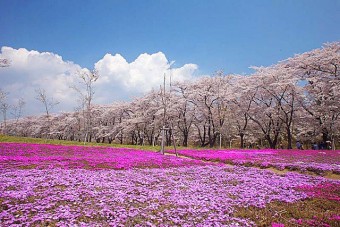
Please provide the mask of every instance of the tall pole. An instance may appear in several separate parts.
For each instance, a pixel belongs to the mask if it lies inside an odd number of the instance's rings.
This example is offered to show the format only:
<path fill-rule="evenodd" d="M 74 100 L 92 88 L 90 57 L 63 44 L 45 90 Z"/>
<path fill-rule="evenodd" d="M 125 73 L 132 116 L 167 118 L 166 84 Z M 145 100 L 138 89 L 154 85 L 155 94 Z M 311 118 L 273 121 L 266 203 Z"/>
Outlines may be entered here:
<path fill-rule="evenodd" d="M 161 154 L 164 154 L 165 152 L 164 146 L 165 142 L 165 126 L 166 110 L 166 105 L 165 88 L 165 83 L 166 79 L 165 74 L 164 72 L 163 90 L 163 108 L 164 112 L 163 113 L 163 122 L 162 133 L 161 150 Z"/>
<path fill-rule="evenodd" d="M 164 144 L 165 140 L 164 142 L 165 132 L 165 126 L 163 125 L 162 129 L 162 133 L 161 148 L 161 154 L 164 154 Z"/>
<path fill-rule="evenodd" d="M 173 125 L 172 119 L 170 119 L 171 123 L 170 125 L 172 138 L 174 148 L 176 156 L 178 157 L 178 155 L 177 151 L 175 138 L 173 128 L 174 128 Z M 170 108 L 171 106 L 171 99 L 172 83 L 172 76 L 171 63 L 170 66 L 170 75 L 169 79 L 170 85 L 169 98 Z"/>
<path fill-rule="evenodd" d="M 176 145 L 176 143 L 174 135 L 172 119 L 170 117 L 169 122 L 169 127 L 167 128 L 165 127 L 166 121 L 166 104 L 167 106 L 166 99 L 166 75 L 164 72 L 163 90 L 163 103 L 164 107 L 163 120 L 162 134 L 161 149 L 161 154 L 164 154 L 165 152 L 165 130 L 171 130 L 171 136 L 176 156 L 178 156 Z M 170 87 L 169 96 L 169 103 L 171 107 L 171 91 L 172 87 L 171 80 L 171 63 L 170 65 L 170 75 L 169 82 Z"/>

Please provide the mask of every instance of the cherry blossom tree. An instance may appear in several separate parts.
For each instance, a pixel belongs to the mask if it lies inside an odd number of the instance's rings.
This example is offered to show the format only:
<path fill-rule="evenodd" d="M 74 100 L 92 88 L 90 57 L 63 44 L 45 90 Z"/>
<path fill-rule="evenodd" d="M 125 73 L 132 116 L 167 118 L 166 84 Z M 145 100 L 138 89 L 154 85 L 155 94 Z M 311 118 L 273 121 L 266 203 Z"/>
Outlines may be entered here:
<path fill-rule="evenodd" d="M 236 127 L 238 135 L 240 139 L 240 148 L 245 148 L 245 144 L 244 139 L 246 135 L 249 135 L 249 128 L 250 120 L 249 113 L 252 103 L 257 92 L 257 88 L 253 86 L 255 82 L 251 78 L 243 76 L 234 75 L 234 79 L 232 83 L 231 82 L 231 87 L 233 94 L 229 101 L 229 108 L 232 109 L 231 114 L 232 119 L 234 119 L 233 123 Z"/>
<path fill-rule="evenodd" d="M 281 132 L 283 123 L 281 116 L 281 103 L 284 96 L 281 95 L 277 97 L 270 92 L 272 89 L 269 90 L 268 86 L 272 85 L 271 83 L 271 79 L 267 73 L 264 68 L 258 68 L 255 75 L 251 75 L 254 83 L 254 90 L 256 90 L 256 94 L 252 97 L 252 101 L 250 109 L 248 113 L 249 118 L 257 125 L 260 131 L 262 131 L 264 137 L 269 144 L 270 148 L 275 149 L 278 142 L 279 136 Z"/>
<path fill-rule="evenodd" d="M 178 82 L 173 85 L 174 92 L 176 92 L 173 98 L 173 103 L 172 110 L 171 110 L 176 117 L 177 129 L 181 132 L 182 136 L 182 145 L 186 147 L 188 144 L 189 134 L 193 124 L 196 109 L 192 102 L 190 102 L 189 97 L 189 93 L 190 95 L 189 89 L 190 89 L 186 83 L 182 83 Z"/>
<path fill-rule="evenodd" d="M 188 96 L 188 100 L 195 106 L 195 112 L 193 124 L 195 127 L 197 136 L 199 137 L 200 146 L 208 146 L 212 147 L 216 144 L 216 140 L 221 134 L 221 128 L 223 127 L 227 110 L 227 103 L 226 99 L 228 99 L 229 84 L 228 83 L 229 77 L 219 75 L 215 77 L 207 77 L 199 79 L 191 84 L 189 87 L 190 92 Z"/>
<path fill-rule="evenodd" d="M 305 53 L 296 55 L 293 57 L 283 61 L 286 67 L 295 70 L 295 74 L 299 76 L 302 79 L 306 81 L 304 88 L 305 92 L 304 99 L 300 102 L 305 111 L 314 118 L 314 120 L 318 122 L 319 126 L 319 131 L 322 135 L 322 138 L 324 142 L 332 140 L 334 144 L 334 133 L 340 128 L 336 128 L 336 124 L 339 120 L 340 112 L 340 77 L 339 73 L 340 63 L 340 42 L 326 43 L 322 48 L 313 50 Z"/>
<path fill-rule="evenodd" d="M 262 92 L 262 94 L 266 94 L 271 100 L 272 104 L 276 106 L 277 110 L 277 126 L 280 125 L 279 121 L 282 121 L 285 132 L 287 139 L 287 148 L 292 150 L 292 125 L 294 118 L 294 114 L 298 107 L 298 102 L 301 98 L 302 91 L 300 86 L 298 84 L 299 78 L 294 75 L 294 71 L 279 64 L 268 67 L 254 67 L 257 75 L 260 75 L 261 79 L 261 84 L 259 87 L 259 92 Z M 284 133 L 280 128 L 280 132 L 277 130 L 277 136 Z"/>
<path fill-rule="evenodd" d="M 89 142 L 91 141 L 92 133 L 92 118 L 91 113 L 92 107 L 92 103 L 95 91 L 94 90 L 94 83 L 98 80 L 99 76 L 99 73 L 95 70 L 89 71 L 91 70 L 83 69 L 85 70 L 78 71 L 77 75 L 79 79 L 79 83 L 76 85 L 72 85 L 71 88 L 72 88 L 77 92 L 80 97 L 79 96 L 80 106 L 81 104 L 83 110 L 84 124 L 84 142 Z"/>

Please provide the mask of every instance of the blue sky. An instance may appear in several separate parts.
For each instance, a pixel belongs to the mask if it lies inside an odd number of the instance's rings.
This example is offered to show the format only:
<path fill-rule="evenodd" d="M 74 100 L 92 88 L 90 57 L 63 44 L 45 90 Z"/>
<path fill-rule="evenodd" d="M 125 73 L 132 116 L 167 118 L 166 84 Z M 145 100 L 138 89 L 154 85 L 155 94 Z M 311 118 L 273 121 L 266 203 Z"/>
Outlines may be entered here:
<path fill-rule="evenodd" d="M 212 75 L 215 71 L 222 70 L 226 73 L 247 74 L 251 73 L 250 66 L 268 66 L 297 54 L 321 47 L 324 42 L 340 41 L 340 0 L 269 0 L 265 1 L 247 0 L 198 0 L 194 1 L 184 0 L 112 0 L 108 1 L 72 0 L 5 0 L 0 0 L 0 58 L 7 58 L 12 62 L 9 68 L 0 68 L 0 89 L 9 93 L 8 100 L 12 105 L 22 96 L 28 104 L 25 110 L 25 115 L 43 113 L 43 107 L 35 98 L 35 89 L 44 88 L 49 96 L 61 102 L 55 111 L 72 111 L 77 104 L 75 94 L 69 86 L 77 82 L 76 74 L 81 68 L 96 69 L 102 74 L 96 84 L 95 104 L 107 104 L 120 100 L 130 100 L 160 86 L 164 73 L 169 74 L 169 62 L 176 61 L 172 68 L 173 78 L 180 81 L 191 80 L 202 75 Z"/>
<path fill-rule="evenodd" d="M 10 0 L 6 1 L 0 0 L 0 25 L 2 29 L 0 37 L 0 46 L 7 46 L 32 50 L 53 52 L 84 67 L 92 68 L 94 63 L 100 59 L 107 53 L 119 53 L 130 62 L 143 53 L 155 53 L 159 51 L 163 52 L 170 61 L 175 60 L 177 65 L 188 63 L 194 63 L 198 65 L 201 72 L 205 74 L 210 74 L 217 70 L 221 69 L 228 73 L 248 73 L 250 65 L 269 65 L 298 53 L 321 47 L 321 43 L 340 40 L 340 1 L 322 0 L 273 0 L 261 1 L 223 0 L 219 1 L 213 0 L 179 1 L 172 0 L 82 1 L 69 0 L 23 1 Z"/>

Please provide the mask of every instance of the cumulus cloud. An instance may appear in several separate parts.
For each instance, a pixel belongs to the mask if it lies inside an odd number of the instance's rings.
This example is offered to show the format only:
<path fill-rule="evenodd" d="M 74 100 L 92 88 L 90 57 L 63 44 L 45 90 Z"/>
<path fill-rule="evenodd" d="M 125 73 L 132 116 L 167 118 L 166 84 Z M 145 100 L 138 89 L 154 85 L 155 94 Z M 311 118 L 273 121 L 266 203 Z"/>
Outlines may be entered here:
<path fill-rule="evenodd" d="M 26 115 L 38 114 L 43 112 L 43 106 L 35 98 L 36 94 L 34 89 L 41 88 L 45 89 L 48 96 L 60 102 L 60 103 L 53 112 L 64 111 L 72 111 L 77 105 L 76 93 L 69 87 L 77 83 L 77 72 L 83 69 L 78 65 L 70 61 L 66 61 L 60 56 L 56 54 L 48 52 L 40 52 L 23 48 L 17 49 L 9 47 L 1 47 L 0 58 L 9 59 L 11 66 L 6 68 L 0 68 L 0 88 L 8 92 L 10 100 L 14 101 L 20 97 L 24 98 L 27 104 L 25 108 Z M 179 81 L 192 80 L 197 71 L 198 66 L 194 64 L 186 64 L 181 67 L 170 69 L 170 65 L 164 53 L 158 52 L 159 53 L 149 54 L 145 53 L 140 55 L 132 62 L 127 62 L 125 58 L 119 54 L 112 55 L 107 53 L 101 60 L 94 64 L 94 68 L 99 72 L 100 76 L 95 85 L 95 103 L 103 104 L 111 103 L 118 100 L 128 100 L 149 91 L 153 88 L 158 88 L 163 82 L 164 73 L 167 77 L 171 74 L 173 80 Z"/>
<path fill-rule="evenodd" d="M 42 105 L 35 99 L 36 95 L 35 90 L 39 88 L 45 89 L 48 96 L 59 101 L 63 104 L 57 107 L 59 110 L 70 110 L 76 102 L 71 99 L 73 92 L 69 87 L 70 84 L 74 83 L 74 74 L 82 68 L 73 62 L 65 61 L 59 55 L 47 52 L 30 51 L 24 48 L 16 49 L 9 47 L 2 47 L 1 50 L 0 58 L 8 59 L 10 62 L 10 66 L 6 68 L 1 68 L 0 72 L 1 88 L 9 93 L 9 101 L 18 99 L 20 97 L 24 98 L 26 102 L 25 113 L 30 115 L 40 113 L 43 111 Z"/>
<path fill-rule="evenodd" d="M 170 65 L 166 57 L 162 52 L 159 52 L 154 54 L 141 54 L 135 61 L 128 63 L 121 55 L 117 54 L 116 55 L 106 54 L 102 59 L 95 63 L 95 67 L 99 72 L 102 75 L 97 84 L 108 84 L 109 88 L 111 85 L 113 88 L 118 85 L 127 91 L 134 93 L 146 92 L 162 84 L 165 73 L 168 77 L 171 73 L 173 80 L 182 81 L 192 79 L 194 74 L 198 67 L 194 64 L 187 64 L 180 68 L 174 68 L 170 70 Z"/>
<path fill-rule="evenodd" d="M 95 64 L 95 69 L 99 72 L 100 76 L 96 84 L 97 102 L 102 103 L 110 103 L 116 100 L 126 100 L 143 94 L 154 88 L 159 88 L 159 86 L 163 84 L 164 76 L 165 74 L 169 82 L 170 74 L 173 81 L 184 81 L 193 79 L 197 71 L 198 66 L 194 64 L 185 64 L 184 66 L 177 68 L 170 68 L 170 64 L 163 52 L 157 52 L 159 53 L 149 54 L 145 53 L 140 55 L 133 61 L 129 63 L 124 57 L 119 54 L 111 55 L 112 54 L 107 54 Z"/>

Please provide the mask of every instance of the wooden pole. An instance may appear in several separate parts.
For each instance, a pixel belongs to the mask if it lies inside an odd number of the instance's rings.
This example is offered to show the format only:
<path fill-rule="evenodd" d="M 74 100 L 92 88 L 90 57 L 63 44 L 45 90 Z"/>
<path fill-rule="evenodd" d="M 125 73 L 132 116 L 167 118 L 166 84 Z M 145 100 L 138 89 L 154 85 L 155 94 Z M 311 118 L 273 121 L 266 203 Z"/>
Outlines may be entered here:
<path fill-rule="evenodd" d="M 171 128 L 172 132 L 171 134 L 172 136 L 173 144 L 176 156 L 177 158 L 178 156 L 178 151 L 177 153 L 176 143 L 173 130 L 172 131 L 173 127 L 173 124 Z"/>
<path fill-rule="evenodd" d="M 161 149 L 161 154 L 164 154 L 164 146 L 165 132 L 165 127 L 163 124 L 162 130 L 162 134 Z"/>
<path fill-rule="evenodd" d="M 165 130 L 171 130 L 171 135 L 176 156 L 178 156 L 176 145 L 175 136 L 174 138 L 173 124 L 171 118 L 169 119 L 169 123 L 168 121 L 170 127 L 169 128 L 165 128 L 166 120 L 166 109 L 167 105 L 166 98 L 166 75 L 164 72 L 163 90 L 163 103 L 164 107 L 163 122 L 162 133 L 161 150 L 161 154 L 164 154 L 165 152 Z M 170 69 L 170 74 L 169 83 L 170 87 L 169 96 L 169 104 L 171 107 L 171 91 L 172 87 L 171 80 L 171 66 Z"/>
<path fill-rule="evenodd" d="M 165 87 L 165 83 L 166 79 L 165 74 L 164 72 L 163 90 L 163 106 L 164 110 L 163 115 L 163 122 L 162 133 L 161 150 L 161 154 L 165 155 L 164 154 L 165 152 L 164 148 L 165 138 L 165 126 L 166 110 L 166 104 Z"/>

